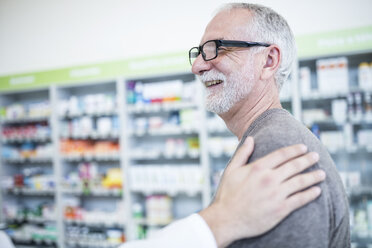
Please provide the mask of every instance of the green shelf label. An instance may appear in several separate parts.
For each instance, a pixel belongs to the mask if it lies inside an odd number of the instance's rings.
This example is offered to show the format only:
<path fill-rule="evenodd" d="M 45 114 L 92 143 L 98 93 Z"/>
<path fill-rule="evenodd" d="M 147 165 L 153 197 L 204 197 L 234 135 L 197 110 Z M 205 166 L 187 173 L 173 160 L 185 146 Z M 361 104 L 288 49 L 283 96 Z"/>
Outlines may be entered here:
<path fill-rule="evenodd" d="M 336 54 L 348 53 L 362 51 L 372 51 L 372 26 L 366 26 L 368 27 L 363 27 L 330 32 L 313 35 L 305 35 L 296 37 L 296 41 L 298 48 L 298 56 L 301 60 L 301 58 L 321 56 Z"/>
<path fill-rule="evenodd" d="M 46 86 L 53 84 L 81 83 L 99 80 L 110 79 L 121 76 L 126 77 L 138 77 L 142 76 L 166 73 L 192 71 L 188 61 L 187 52 L 177 52 L 158 56 L 137 58 L 91 65 L 66 68 L 47 71 L 14 75 L 0 77 L 0 90 L 10 90 L 27 89 Z"/>

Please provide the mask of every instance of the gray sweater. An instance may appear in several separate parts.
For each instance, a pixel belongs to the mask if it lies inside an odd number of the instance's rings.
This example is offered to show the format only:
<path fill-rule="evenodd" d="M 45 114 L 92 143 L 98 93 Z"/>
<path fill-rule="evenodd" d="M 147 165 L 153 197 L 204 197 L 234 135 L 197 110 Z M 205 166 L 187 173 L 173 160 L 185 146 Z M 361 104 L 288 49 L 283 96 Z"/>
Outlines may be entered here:
<path fill-rule="evenodd" d="M 281 109 L 270 109 L 261 114 L 250 126 L 244 135 L 239 145 L 240 146 L 244 141 L 247 136 L 253 136 L 255 141 L 255 148 L 253 153 L 249 160 L 251 162 L 277 149 L 287 146 L 300 143 L 307 145 L 309 151 L 314 151 L 318 153 L 320 157 L 319 162 L 306 171 L 322 168 L 326 173 L 327 179 L 319 185 L 322 189 L 322 195 L 314 201 L 304 207 L 297 210 L 291 214 L 278 225 L 270 231 L 258 237 L 236 241 L 228 247 L 234 248 L 239 247 L 270 248 L 323 248 L 327 247 L 336 248 L 346 248 L 350 247 L 350 235 L 348 201 L 340 178 L 333 161 L 325 148 L 321 143 L 304 125 L 299 122 L 289 113 L 285 110 Z"/>

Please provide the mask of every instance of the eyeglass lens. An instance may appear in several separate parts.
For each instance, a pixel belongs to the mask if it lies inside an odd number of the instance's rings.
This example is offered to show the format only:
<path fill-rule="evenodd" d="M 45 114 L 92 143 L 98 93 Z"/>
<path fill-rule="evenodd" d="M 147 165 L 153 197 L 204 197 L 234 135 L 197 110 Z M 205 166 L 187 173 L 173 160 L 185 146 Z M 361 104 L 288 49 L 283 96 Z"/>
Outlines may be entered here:
<path fill-rule="evenodd" d="M 204 53 L 204 59 L 206 60 L 210 60 L 216 57 L 216 43 L 213 41 L 208 41 L 202 46 L 202 50 Z"/>
<path fill-rule="evenodd" d="M 209 41 L 204 44 L 203 44 L 201 48 L 202 50 L 201 52 L 205 61 L 213 59 L 217 56 L 216 51 L 216 43 L 213 41 Z M 189 55 L 190 64 L 192 65 L 196 59 L 199 55 L 199 48 L 195 47 L 190 50 Z"/>
<path fill-rule="evenodd" d="M 199 48 L 197 47 L 192 48 L 189 52 L 189 60 L 191 65 L 193 65 L 194 61 L 195 61 L 199 54 Z"/>

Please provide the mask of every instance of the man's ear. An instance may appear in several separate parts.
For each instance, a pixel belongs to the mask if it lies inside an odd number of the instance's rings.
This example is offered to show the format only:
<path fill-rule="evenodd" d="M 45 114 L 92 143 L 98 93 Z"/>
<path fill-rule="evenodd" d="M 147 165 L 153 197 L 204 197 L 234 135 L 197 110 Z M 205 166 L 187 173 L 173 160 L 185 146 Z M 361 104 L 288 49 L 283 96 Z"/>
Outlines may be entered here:
<path fill-rule="evenodd" d="M 281 51 L 278 46 L 274 45 L 271 45 L 271 46 L 267 48 L 265 52 L 264 57 L 266 60 L 264 65 L 262 69 L 261 78 L 261 79 L 265 80 L 269 79 L 274 76 L 280 65 L 281 57 Z"/>

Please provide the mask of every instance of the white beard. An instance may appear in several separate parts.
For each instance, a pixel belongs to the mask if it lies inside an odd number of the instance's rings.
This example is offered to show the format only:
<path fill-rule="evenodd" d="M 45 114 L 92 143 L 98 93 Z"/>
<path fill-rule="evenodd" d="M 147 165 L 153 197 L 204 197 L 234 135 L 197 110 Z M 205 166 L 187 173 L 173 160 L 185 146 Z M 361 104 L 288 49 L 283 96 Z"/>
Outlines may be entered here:
<path fill-rule="evenodd" d="M 218 114 L 226 113 L 237 103 L 245 98 L 251 92 L 253 85 L 253 79 L 254 77 L 252 71 L 248 71 L 244 70 L 243 72 L 232 73 L 227 79 L 223 73 L 216 71 L 206 71 L 200 76 L 200 80 L 204 83 L 208 81 L 217 80 L 221 80 L 223 81 L 222 85 L 218 85 L 213 87 L 218 87 L 217 89 L 211 88 L 206 88 L 206 109 L 211 112 Z M 244 67 L 247 68 L 253 68 L 249 65 Z"/>

